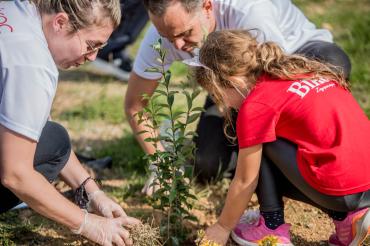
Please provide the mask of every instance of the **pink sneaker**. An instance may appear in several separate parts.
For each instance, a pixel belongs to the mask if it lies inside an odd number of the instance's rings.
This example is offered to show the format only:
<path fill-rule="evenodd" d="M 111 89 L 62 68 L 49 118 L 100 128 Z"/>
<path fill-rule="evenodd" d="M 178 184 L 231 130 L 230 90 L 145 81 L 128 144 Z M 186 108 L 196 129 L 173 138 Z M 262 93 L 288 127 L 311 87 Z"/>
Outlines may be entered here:
<path fill-rule="evenodd" d="M 335 227 L 336 233 L 330 236 L 329 241 L 329 246 L 359 246 L 366 238 L 370 233 L 370 210 L 367 208 L 352 212 L 348 214 L 347 218 L 342 221 L 333 220 Z"/>
<path fill-rule="evenodd" d="M 239 223 L 236 227 L 231 234 L 233 240 L 240 245 L 247 246 L 269 245 L 276 246 L 293 246 L 290 240 L 290 233 L 289 235 L 290 224 L 285 223 L 274 230 L 272 230 L 266 227 L 265 224 L 264 218 L 260 215 L 258 222 L 253 224 L 243 223 Z"/>

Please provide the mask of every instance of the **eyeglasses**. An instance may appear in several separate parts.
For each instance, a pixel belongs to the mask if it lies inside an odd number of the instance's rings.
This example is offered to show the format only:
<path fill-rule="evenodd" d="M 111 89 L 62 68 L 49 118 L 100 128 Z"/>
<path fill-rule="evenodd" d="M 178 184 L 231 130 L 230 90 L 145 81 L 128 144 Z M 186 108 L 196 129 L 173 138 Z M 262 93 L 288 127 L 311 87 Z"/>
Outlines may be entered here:
<path fill-rule="evenodd" d="M 105 47 L 108 43 L 106 42 L 102 44 L 93 44 L 93 42 L 89 40 L 85 40 L 86 45 L 87 47 L 85 52 L 82 52 L 82 56 L 86 57 L 87 56 L 94 54 Z M 76 32 L 77 35 L 79 39 L 81 44 L 82 44 L 82 40 L 80 36 L 80 31 L 72 21 L 71 24 L 72 26 Z"/>
<path fill-rule="evenodd" d="M 87 45 L 87 51 L 82 54 L 83 56 L 87 56 L 95 53 L 96 52 L 97 52 L 105 47 L 108 43 L 106 42 L 102 44 L 97 44 L 99 45 L 92 44 L 92 41 L 86 40 L 85 42 Z"/>

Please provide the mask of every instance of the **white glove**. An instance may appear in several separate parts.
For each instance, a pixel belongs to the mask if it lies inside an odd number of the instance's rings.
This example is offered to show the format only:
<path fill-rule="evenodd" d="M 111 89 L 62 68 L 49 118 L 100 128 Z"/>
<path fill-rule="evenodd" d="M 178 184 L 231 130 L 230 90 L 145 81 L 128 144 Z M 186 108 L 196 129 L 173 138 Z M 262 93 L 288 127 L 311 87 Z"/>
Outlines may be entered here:
<path fill-rule="evenodd" d="M 159 185 L 153 183 L 157 180 L 157 165 L 156 167 L 153 163 L 149 166 L 149 171 L 150 169 L 151 173 L 144 186 L 141 192 L 146 195 L 149 196 L 153 195 L 153 193 L 154 193 L 160 188 Z M 184 166 L 182 166 L 179 171 L 184 175 L 185 171 L 185 170 Z M 187 177 L 185 180 L 186 182 L 190 183 L 190 181 Z"/>
<path fill-rule="evenodd" d="M 79 229 L 77 230 L 72 230 L 73 233 L 82 235 L 88 239 L 100 245 L 107 246 L 112 246 L 113 244 L 119 246 L 129 246 L 133 245 L 133 242 L 128 231 L 122 227 L 124 226 L 129 227 L 140 224 L 140 221 L 134 218 L 126 216 L 124 217 L 112 218 L 112 219 L 99 216 L 89 213 L 85 209 L 85 215 L 84 220 Z"/>
<path fill-rule="evenodd" d="M 108 197 L 106 195 L 102 190 L 98 190 L 98 191 L 93 192 L 90 194 L 88 194 L 89 201 L 87 205 L 88 211 L 91 212 L 101 215 L 107 218 L 114 218 L 127 216 L 121 206 Z"/>
<path fill-rule="evenodd" d="M 149 167 L 149 171 L 151 171 L 150 175 L 141 191 L 142 193 L 147 195 L 148 196 L 149 196 L 153 195 L 154 192 L 159 189 L 159 187 L 158 185 L 154 185 L 155 180 L 157 180 L 157 167 L 153 164 L 152 163 Z"/>

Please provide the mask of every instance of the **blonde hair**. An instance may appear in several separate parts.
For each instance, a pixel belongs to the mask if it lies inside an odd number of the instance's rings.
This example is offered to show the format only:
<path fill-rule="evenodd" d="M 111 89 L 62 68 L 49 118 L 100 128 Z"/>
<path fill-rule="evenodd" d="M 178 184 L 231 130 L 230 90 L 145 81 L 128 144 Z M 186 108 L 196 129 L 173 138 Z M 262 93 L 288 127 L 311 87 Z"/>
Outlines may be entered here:
<path fill-rule="evenodd" d="M 226 107 L 224 100 L 228 95 L 225 94 L 223 89 L 228 88 L 243 88 L 247 87 L 250 91 L 255 85 L 258 78 L 261 74 L 265 74 L 275 79 L 293 80 L 302 79 L 323 77 L 335 80 L 342 87 L 349 90 L 349 86 L 344 78 L 343 72 L 334 66 L 298 55 L 286 55 L 278 45 L 272 42 L 258 43 L 256 39 L 248 31 L 242 30 L 223 30 L 209 34 L 199 52 L 199 60 L 205 67 L 198 67 L 194 70 L 196 81 L 211 94 L 216 104 L 224 110 L 227 121 L 227 125 L 231 125 L 231 118 L 230 111 Z M 242 80 L 229 80 L 235 76 L 243 78 Z"/>
<path fill-rule="evenodd" d="M 68 15 L 72 25 L 72 31 L 70 32 L 75 32 L 74 28 L 81 29 L 90 27 L 94 25 L 98 26 L 102 26 L 106 25 L 107 18 L 115 29 L 119 24 L 121 20 L 121 13 L 120 4 L 119 0 L 31 0 L 36 6 L 40 14 L 53 14 L 63 12 Z"/>

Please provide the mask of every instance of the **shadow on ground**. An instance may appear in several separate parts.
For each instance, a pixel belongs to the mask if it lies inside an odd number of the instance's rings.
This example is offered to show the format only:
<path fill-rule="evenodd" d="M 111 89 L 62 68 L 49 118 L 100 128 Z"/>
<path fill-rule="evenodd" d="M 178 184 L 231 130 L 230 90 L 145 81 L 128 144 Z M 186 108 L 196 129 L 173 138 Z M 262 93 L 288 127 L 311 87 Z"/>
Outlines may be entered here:
<path fill-rule="evenodd" d="M 70 81 L 72 82 L 81 83 L 81 81 L 86 81 L 100 83 L 107 83 L 116 81 L 124 83 L 128 82 L 126 81 L 120 81 L 118 80 L 113 76 L 101 73 L 98 72 L 91 69 L 88 69 L 84 67 L 84 68 L 68 70 L 69 71 L 63 71 L 65 70 L 60 71 L 59 80 L 59 81 L 63 82 L 64 81 Z"/>

